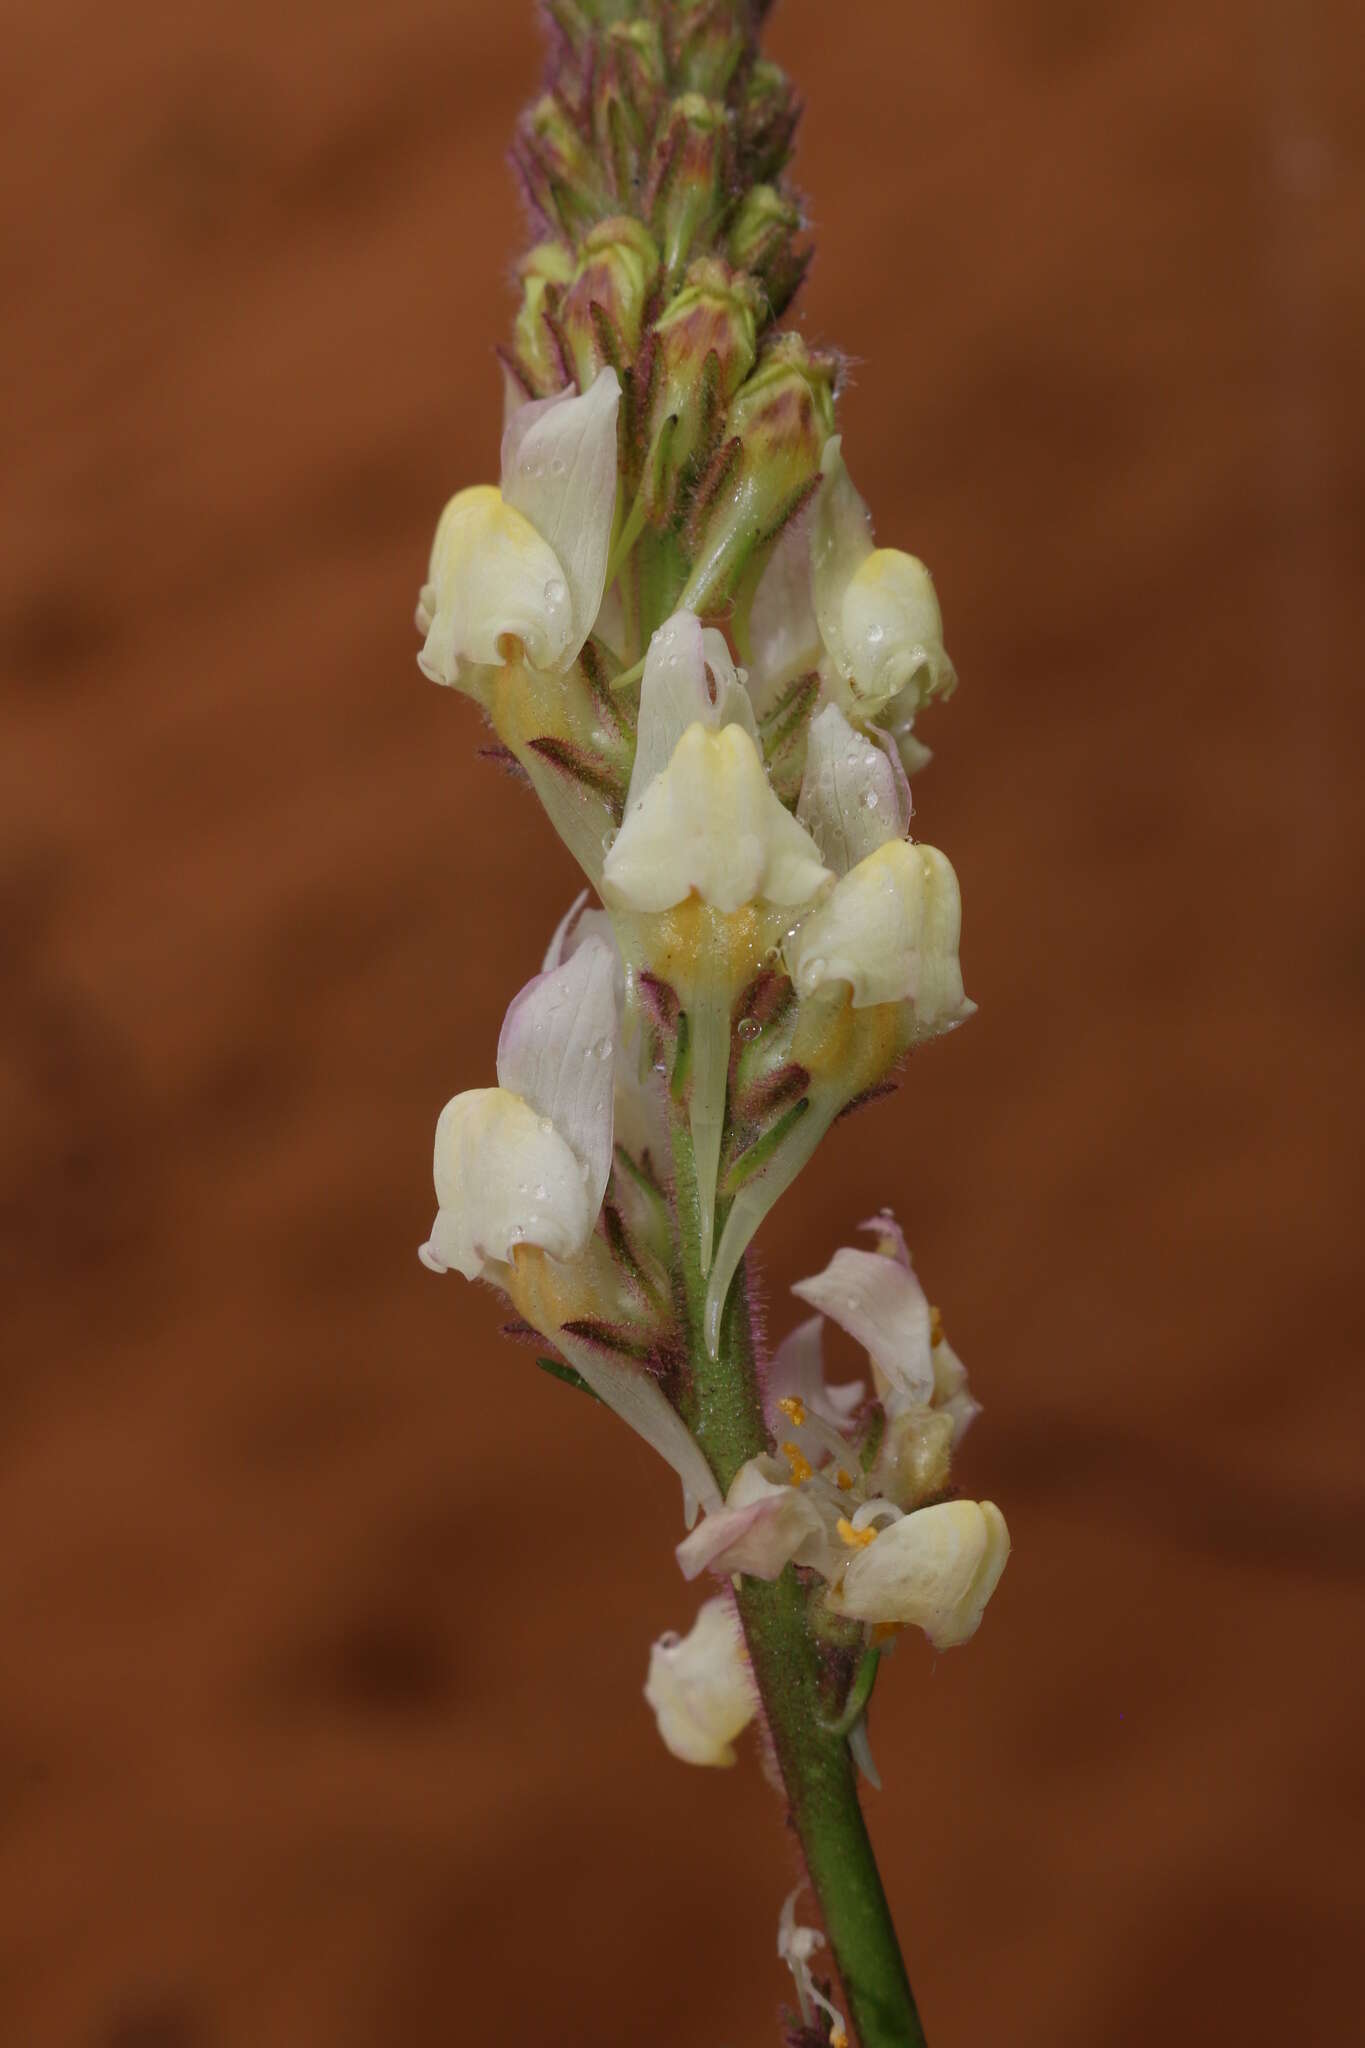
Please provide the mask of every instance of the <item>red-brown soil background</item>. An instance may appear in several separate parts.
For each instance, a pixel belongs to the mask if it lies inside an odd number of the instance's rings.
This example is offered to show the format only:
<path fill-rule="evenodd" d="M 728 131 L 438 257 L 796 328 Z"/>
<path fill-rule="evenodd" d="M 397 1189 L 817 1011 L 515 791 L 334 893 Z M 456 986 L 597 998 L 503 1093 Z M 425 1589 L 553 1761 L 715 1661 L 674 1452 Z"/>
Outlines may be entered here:
<path fill-rule="evenodd" d="M 473 710 L 417 675 L 410 615 L 434 515 L 452 487 L 495 473 L 507 271 L 523 232 L 502 149 L 541 62 L 527 5 L 28 3 L 6 22 L 0 887 L 3 1267 L 0 2038 L 21 2048 L 386 2048 L 441 2041 L 757 2048 L 776 2041 L 774 1928 L 791 1856 L 751 1753 L 733 1774 L 690 1773 L 663 1754 L 639 1692 L 650 1638 L 694 1608 L 672 1562 L 677 1492 L 640 1446 L 501 1340 L 495 1299 L 421 1271 L 432 1121 L 449 1093 L 489 1080 L 498 1022 L 575 885 L 533 805 L 482 760 Z M 976 1022 L 916 1060 L 894 1104 L 843 1126 L 763 1244 L 771 1314 L 873 1207 L 893 1201 L 985 1406 L 961 1479 L 1007 1508 L 1016 1552 L 978 1640 L 943 1659 L 908 1642 L 878 1692 L 873 1825 L 935 2048 L 1333 2043 L 1358 2033 L 1360 1421 L 1357 1070 L 1365 940 L 1358 904 L 1363 56 L 1359 11 L 1313 0 L 965 0 L 955 7 L 786 0 L 770 38 L 808 95 L 799 163 L 821 249 L 801 317 L 854 356 L 845 445 L 883 535 L 932 561 L 963 688 L 934 720 L 918 828 L 957 863 Z"/>

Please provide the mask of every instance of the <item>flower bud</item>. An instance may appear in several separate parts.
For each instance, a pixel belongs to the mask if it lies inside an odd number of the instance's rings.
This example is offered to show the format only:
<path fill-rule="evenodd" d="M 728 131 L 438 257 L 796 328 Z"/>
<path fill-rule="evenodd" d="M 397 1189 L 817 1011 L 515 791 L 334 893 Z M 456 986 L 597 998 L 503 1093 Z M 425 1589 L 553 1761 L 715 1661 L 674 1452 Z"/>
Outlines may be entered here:
<path fill-rule="evenodd" d="M 535 246 L 521 262 L 522 299 L 513 327 L 513 358 L 520 378 L 536 396 L 549 396 L 563 387 L 569 375 L 553 320 L 560 292 L 572 275 L 572 258 L 562 243 L 550 241 Z"/>
<path fill-rule="evenodd" d="M 601 59 L 593 82 L 592 119 L 598 150 L 610 168 L 619 201 L 632 204 L 642 182 L 648 150 L 666 88 L 666 67 L 658 23 L 638 18 L 614 23 L 603 41 Z"/>
<path fill-rule="evenodd" d="M 521 119 L 511 154 L 531 205 L 547 223 L 573 240 L 608 208 L 599 165 L 584 134 L 560 98 L 548 92 Z"/>
<path fill-rule="evenodd" d="M 725 95 L 745 50 L 746 37 L 737 20 L 733 0 L 692 0 L 692 4 L 669 8 L 669 22 L 676 68 L 686 89 L 718 98 Z"/>
<path fill-rule="evenodd" d="M 650 454 L 644 484 L 652 516 L 672 511 L 697 483 L 711 456 L 727 407 L 754 364 L 756 349 L 757 294 L 750 282 L 716 259 L 702 259 L 689 268 L 686 285 L 665 310 L 651 332 L 651 379 L 647 431 Z"/>
<path fill-rule="evenodd" d="M 808 268 L 810 251 L 797 251 L 793 241 L 803 224 L 800 209 L 770 184 L 756 186 L 745 195 L 729 231 L 728 245 L 731 262 L 752 274 L 763 288 L 771 317 L 778 317 L 793 298 Z"/>
<path fill-rule="evenodd" d="M 694 567 L 680 604 L 705 615 L 714 612 L 732 595 L 758 549 L 775 539 L 808 495 L 819 472 L 821 455 L 833 417 L 834 364 L 830 358 L 810 355 L 798 335 L 782 334 L 733 400 L 724 426 L 725 439 L 694 515 Z"/>
<path fill-rule="evenodd" d="M 587 390 L 602 367 L 622 369 L 638 348 L 644 310 L 658 267 L 658 252 L 645 225 L 626 216 L 615 216 L 596 225 L 585 238 L 576 268 L 561 301 L 557 318 L 580 389 Z"/>
<path fill-rule="evenodd" d="M 724 211 L 730 189 L 732 157 L 731 117 L 725 105 L 692 91 L 675 100 L 654 149 L 646 203 L 649 218 L 662 247 L 665 268 L 671 276 L 680 270 L 694 247 L 708 238 Z"/>
<path fill-rule="evenodd" d="M 773 180 L 787 161 L 801 106 L 788 79 L 777 64 L 761 59 L 753 67 L 746 82 L 739 110 L 739 151 L 745 185 Z"/>

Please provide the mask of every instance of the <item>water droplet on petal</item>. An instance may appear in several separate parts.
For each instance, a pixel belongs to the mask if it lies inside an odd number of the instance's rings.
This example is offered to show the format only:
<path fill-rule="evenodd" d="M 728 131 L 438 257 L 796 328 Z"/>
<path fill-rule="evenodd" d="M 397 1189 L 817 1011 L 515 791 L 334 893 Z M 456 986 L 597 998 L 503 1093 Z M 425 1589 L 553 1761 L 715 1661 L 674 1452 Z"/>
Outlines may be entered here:
<path fill-rule="evenodd" d="M 563 581 L 557 578 L 552 578 L 545 583 L 543 592 L 546 603 L 551 606 L 558 606 L 564 599 L 566 595 L 566 587 Z"/>
<path fill-rule="evenodd" d="M 742 1041 L 751 1042 L 760 1034 L 761 1027 L 757 1019 L 747 1016 L 738 1021 L 737 1034 Z"/>

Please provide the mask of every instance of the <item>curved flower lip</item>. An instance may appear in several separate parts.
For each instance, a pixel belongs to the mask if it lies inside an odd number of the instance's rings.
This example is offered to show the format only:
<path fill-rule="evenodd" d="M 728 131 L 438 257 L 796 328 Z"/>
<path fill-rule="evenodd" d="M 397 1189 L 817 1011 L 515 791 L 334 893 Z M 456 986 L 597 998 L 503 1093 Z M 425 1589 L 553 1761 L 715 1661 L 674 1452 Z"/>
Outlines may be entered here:
<path fill-rule="evenodd" d="M 916 1510 L 881 1530 L 875 1541 L 852 1558 L 838 1587 L 827 1596 L 830 1607 L 851 1619 L 921 1627 L 938 1650 L 961 1645 L 976 1632 L 987 1604 L 1009 1560 L 1010 1540 L 1004 1517 L 994 1503 L 955 1500 Z"/>
<path fill-rule="evenodd" d="M 652 635 L 641 682 L 636 752 L 626 803 L 628 813 L 669 764 L 683 734 L 698 721 L 713 732 L 735 722 L 757 740 L 757 727 L 750 698 L 734 667 L 725 638 L 718 630 L 704 628 L 696 614 L 683 610 L 674 614 Z"/>
<path fill-rule="evenodd" d="M 788 965 L 799 996 L 808 997 L 827 982 L 848 982 L 854 1009 L 901 1001 L 912 1003 L 917 1036 L 930 1036 L 963 1022 L 976 1008 L 965 996 L 958 953 L 961 923 L 960 891 L 950 862 L 935 848 L 892 839 L 865 856 L 845 875 L 788 942 Z"/>
<path fill-rule="evenodd" d="M 714 1509 L 676 1548 L 682 1575 L 689 1580 L 708 1570 L 720 1577 L 740 1573 L 768 1580 L 776 1579 L 789 1561 L 811 1566 L 831 1577 L 837 1566 L 825 1517 L 812 1496 L 791 1484 L 775 1461 L 761 1457 L 749 1460 L 734 1477 L 724 1506 Z"/>
<path fill-rule="evenodd" d="M 667 911 L 694 893 L 714 908 L 730 913 L 759 898 L 782 908 L 807 903 L 831 878 L 810 835 L 789 815 L 769 785 L 755 741 L 742 725 L 730 724 L 714 732 L 699 720 L 683 733 L 666 768 L 651 782 L 625 820 L 604 864 L 604 887 L 609 899 L 641 912 Z"/>
<path fill-rule="evenodd" d="M 919 560 L 901 551 L 875 548 L 869 511 L 853 485 L 843 460 L 841 437 L 835 435 L 826 443 L 812 529 L 812 581 L 816 618 L 835 673 L 864 717 L 875 717 L 900 698 L 907 717 L 930 695 L 947 694 L 957 678 L 942 643 L 942 619 L 930 574 Z"/>
<path fill-rule="evenodd" d="M 454 1268 L 470 1281 L 482 1277 L 490 1263 L 506 1263 L 520 1244 L 533 1244 L 560 1261 L 572 1257 L 584 1247 L 596 1222 L 581 1164 L 562 1136 L 517 1095 L 500 1087 L 466 1091 L 446 1104 L 437 1123 L 433 1172 L 439 1209 L 428 1242 L 418 1249 L 424 1265 L 439 1274 Z"/>
<path fill-rule="evenodd" d="M 733 1743 L 757 1713 L 757 1694 L 734 1607 L 727 1596 L 719 1593 L 703 1604 L 687 1636 L 666 1635 L 653 1644 L 644 1694 L 656 1717 L 661 1737 L 670 1752 L 684 1762 L 718 1768 L 729 1767 L 737 1761 Z"/>
<path fill-rule="evenodd" d="M 470 1279 L 479 1278 L 490 1261 L 506 1262 L 519 1244 L 533 1245 L 562 1261 L 585 1249 L 601 1209 L 612 1161 L 614 1071 L 617 1045 L 616 956 L 603 937 L 591 933 L 564 964 L 536 977 L 514 999 L 506 1015 L 498 1048 L 498 1088 L 467 1091 L 447 1104 L 438 1121 L 433 1166 L 439 1212 L 422 1259 L 436 1271 L 454 1267 Z"/>
<path fill-rule="evenodd" d="M 880 735 L 875 739 L 855 730 L 836 704 L 827 704 L 809 724 L 806 764 L 795 815 L 811 834 L 829 868 L 843 876 L 886 843 L 906 837 L 912 813 L 910 786 L 895 749 Z"/>
<path fill-rule="evenodd" d="M 885 1386 L 906 1403 L 927 1404 L 932 1400 L 935 1382 L 932 1352 L 932 1320 L 929 1302 L 914 1272 L 895 1257 L 841 1246 L 821 1273 L 795 1283 L 792 1292 L 847 1331 L 868 1353 Z"/>
<path fill-rule="evenodd" d="M 459 686 L 467 666 L 501 666 L 509 639 L 521 642 L 533 667 L 563 673 L 578 657 L 601 606 L 615 508 L 620 387 L 615 371 L 606 367 L 585 394 L 567 391 L 519 406 L 507 421 L 503 437 L 501 490 L 480 485 L 456 494 L 441 513 L 416 617 L 426 637 L 418 665 L 434 681 Z"/>

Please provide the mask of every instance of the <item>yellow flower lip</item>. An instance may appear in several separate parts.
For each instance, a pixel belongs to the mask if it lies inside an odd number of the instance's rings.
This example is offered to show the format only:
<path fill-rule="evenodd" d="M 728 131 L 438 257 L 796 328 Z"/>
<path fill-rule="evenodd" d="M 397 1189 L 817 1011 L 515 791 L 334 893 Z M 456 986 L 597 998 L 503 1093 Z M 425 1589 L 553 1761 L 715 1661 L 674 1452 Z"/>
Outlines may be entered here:
<path fill-rule="evenodd" d="M 857 1528 L 845 1517 L 840 1516 L 836 1524 L 837 1532 L 844 1543 L 851 1548 L 860 1550 L 865 1549 L 874 1541 L 879 1533 L 878 1527 L 874 1523 L 862 1528 Z"/>

